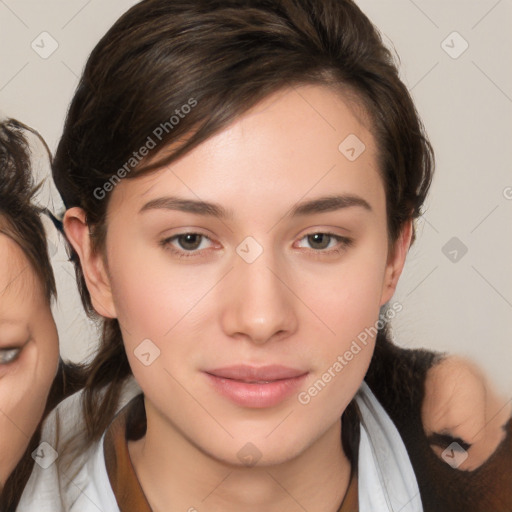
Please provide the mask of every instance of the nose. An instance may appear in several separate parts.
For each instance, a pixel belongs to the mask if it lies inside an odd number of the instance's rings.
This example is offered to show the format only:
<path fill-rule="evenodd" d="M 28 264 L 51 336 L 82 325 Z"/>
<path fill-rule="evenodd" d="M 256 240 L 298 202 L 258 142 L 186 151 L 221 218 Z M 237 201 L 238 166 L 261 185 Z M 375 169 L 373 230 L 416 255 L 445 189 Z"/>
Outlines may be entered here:
<path fill-rule="evenodd" d="M 297 299 L 289 283 L 290 277 L 282 268 L 278 267 L 271 251 L 265 251 L 254 261 L 250 263 L 237 256 L 233 269 L 229 274 L 223 295 L 226 299 L 223 306 L 222 325 L 227 336 L 244 339 L 251 343 L 261 345 L 271 341 L 281 340 L 289 336 L 296 331 L 298 325 L 296 311 Z"/>

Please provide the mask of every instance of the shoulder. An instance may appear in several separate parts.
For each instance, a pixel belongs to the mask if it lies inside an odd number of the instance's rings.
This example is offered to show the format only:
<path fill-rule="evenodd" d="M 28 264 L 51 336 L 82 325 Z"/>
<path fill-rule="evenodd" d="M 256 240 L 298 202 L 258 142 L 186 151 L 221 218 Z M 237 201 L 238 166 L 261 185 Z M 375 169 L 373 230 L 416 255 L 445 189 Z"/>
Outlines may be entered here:
<path fill-rule="evenodd" d="M 35 462 L 32 473 L 22 494 L 17 510 L 24 512 L 84 512 L 101 510 L 118 511 L 117 505 L 110 487 L 103 454 L 103 437 L 83 451 L 78 449 L 83 438 L 84 422 L 82 407 L 83 389 L 66 398 L 53 409 L 43 423 L 40 443 L 33 456 Z M 125 384 L 117 407 L 118 411 L 135 396 L 140 393 L 140 389 L 132 377 Z"/>

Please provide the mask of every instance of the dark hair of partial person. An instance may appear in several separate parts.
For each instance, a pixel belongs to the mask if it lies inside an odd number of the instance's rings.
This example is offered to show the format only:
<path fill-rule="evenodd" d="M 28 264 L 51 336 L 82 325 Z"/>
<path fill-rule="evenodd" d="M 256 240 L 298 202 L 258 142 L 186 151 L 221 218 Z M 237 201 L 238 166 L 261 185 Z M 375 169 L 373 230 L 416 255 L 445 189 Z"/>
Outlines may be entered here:
<path fill-rule="evenodd" d="M 34 185 L 29 145 L 26 136 L 28 132 L 36 135 L 50 154 L 46 143 L 36 131 L 13 118 L 0 122 L 0 232 L 10 238 L 22 249 L 37 277 L 42 284 L 46 299 L 49 303 L 56 298 L 56 284 L 48 250 L 44 227 L 40 216 L 45 210 L 34 204 L 33 199 L 40 187 Z M 39 446 L 42 422 L 59 401 L 83 387 L 85 381 L 81 365 L 66 363 L 60 360 L 57 374 L 52 384 L 43 416 L 20 461 L 5 483 L 0 496 L 0 511 L 15 511 L 21 492 L 29 478 L 34 462 L 31 453 Z"/>
<path fill-rule="evenodd" d="M 31 168 L 30 152 L 25 135 L 26 130 L 36 133 L 25 125 L 14 119 L 9 119 L 0 123 L 0 232 L 15 241 L 24 253 L 43 286 L 46 299 L 50 301 L 56 294 L 56 286 L 48 252 L 45 232 L 40 216 L 41 210 L 34 206 L 32 201 L 40 186 L 34 186 Z"/>
<path fill-rule="evenodd" d="M 112 188 L 117 181 L 144 175 L 174 161 L 223 129 L 260 101 L 283 88 L 312 84 L 328 86 L 362 113 L 377 144 L 379 169 L 386 193 L 388 239 L 392 245 L 406 221 L 418 218 L 431 183 L 434 164 L 434 154 L 408 90 L 399 78 L 398 67 L 376 28 L 351 0 L 172 0 L 145 0 L 132 7 L 110 28 L 91 53 L 71 103 L 53 165 L 54 180 L 67 208 L 81 207 L 85 212 L 95 251 L 103 251 L 106 234 L 106 213 Z M 83 405 L 89 443 L 99 439 L 113 417 L 125 379 L 131 374 L 118 321 L 104 318 L 99 350 L 89 366 Z M 74 263 L 81 297 L 87 314 L 96 317 L 77 254 L 70 245 L 70 257 Z M 155 144 L 151 163 L 146 159 L 126 171 L 136 152 L 147 143 L 150 136 Z M 176 111 L 183 113 L 171 127 L 169 121 Z"/>

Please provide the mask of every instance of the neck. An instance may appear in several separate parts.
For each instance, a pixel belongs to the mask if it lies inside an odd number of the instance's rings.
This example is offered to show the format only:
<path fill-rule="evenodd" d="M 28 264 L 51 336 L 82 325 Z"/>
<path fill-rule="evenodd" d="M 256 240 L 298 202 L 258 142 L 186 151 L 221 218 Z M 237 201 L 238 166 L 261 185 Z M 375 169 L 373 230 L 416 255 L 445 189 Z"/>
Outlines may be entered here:
<path fill-rule="evenodd" d="M 249 467 L 231 464 L 213 457 L 195 445 L 171 424 L 156 415 L 148 414 L 146 435 L 138 441 L 129 441 L 128 448 L 135 471 L 153 512 L 199 512 L 206 509 L 210 512 L 261 512 L 295 512 L 301 509 L 310 512 L 336 512 L 345 495 L 350 479 L 351 465 L 342 448 L 341 439 L 341 419 L 337 422 L 301 453 L 290 459 L 280 463 Z M 149 414 L 152 406 L 146 401 L 146 410 Z"/>

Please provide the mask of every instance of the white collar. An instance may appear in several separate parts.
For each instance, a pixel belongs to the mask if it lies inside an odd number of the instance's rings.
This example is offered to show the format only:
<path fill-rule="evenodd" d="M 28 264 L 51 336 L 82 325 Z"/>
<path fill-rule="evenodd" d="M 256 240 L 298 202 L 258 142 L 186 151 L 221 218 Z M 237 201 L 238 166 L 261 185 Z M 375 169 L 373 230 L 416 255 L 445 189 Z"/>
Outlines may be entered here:
<path fill-rule="evenodd" d="M 365 382 L 363 382 L 355 398 L 362 417 L 361 424 L 358 463 L 358 478 L 359 512 L 423 512 L 417 480 L 404 444 L 394 424 Z"/>

